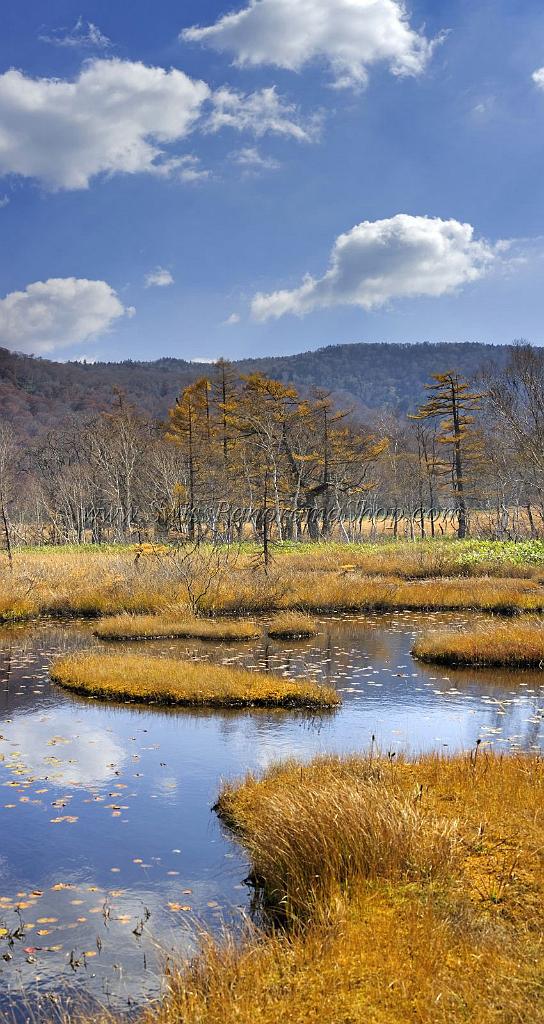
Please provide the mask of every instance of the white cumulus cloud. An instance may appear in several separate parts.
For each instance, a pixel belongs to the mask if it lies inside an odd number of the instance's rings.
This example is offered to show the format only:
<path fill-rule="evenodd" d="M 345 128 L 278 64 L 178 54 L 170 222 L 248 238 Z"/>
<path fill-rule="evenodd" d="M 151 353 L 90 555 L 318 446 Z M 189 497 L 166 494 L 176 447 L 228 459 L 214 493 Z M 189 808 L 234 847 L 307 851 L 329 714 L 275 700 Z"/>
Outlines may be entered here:
<path fill-rule="evenodd" d="M 169 270 L 158 266 L 153 271 L 149 272 L 146 276 L 145 284 L 146 288 L 153 287 L 168 287 L 174 283 L 174 278 Z"/>
<path fill-rule="evenodd" d="M 307 275 L 299 288 L 255 295 L 252 304 L 252 313 L 255 319 L 262 321 L 289 313 L 303 315 L 315 309 L 344 305 L 358 306 L 368 310 L 385 305 L 392 300 L 405 297 L 438 296 L 451 292 L 464 284 L 477 280 L 487 271 L 499 253 L 504 250 L 504 242 L 493 247 L 485 241 L 475 239 L 472 225 L 453 220 L 399 214 L 391 218 L 372 222 L 364 221 L 335 240 L 327 272 L 319 280 Z"/>
<path fill-rule="evenodd" d="M 221 323 L 225 326 L 233 326 L 239 323 L 241 318 L 239 314 L 234 312 Z"/>
<path fill-rule="evenodd" d="M 14 174 L 38 180 L 50 190 L 86 189 L 96 175 L 147 173 L 194 183 L 209 177 L 211 171 L 201 168 L 197 155 L 173 153 L 172 146 L 196 131 L 214 133 L 226 128 L 260 137 L 266 133 L 274 133 L 302 142 L 314 141 L 319 133 L 320 117 L 312 117 L 304 124 L 296 108 L 281 98 L 273 87 L 246 94 L 224 87 L 213 92 L 205 82 L 193 80 L 180 70 L 170 70 L 117 59 L 97 59 L 85 64 L 75 81 L 55 79 L 34 79 L 13 68 L 0 76 L 0 175 Z"/>
<path fill-rule="evenodd" d="M 85 65 L 76 80 L 33 79 L 13 69 L 0 76 L 0 174 L 12 173 L 38 179 L 51 189 L 86 189 L 92 177 L 99 174 L 144 172 L 169 176 L 181 167 L 180 158 L 171 157 L 164 146 L 186 137 L 211 92 L 204 82 L 192 80 L 181 71 L 147 67 L 141 63 L 99 59 Z"/>
<path fill-rule="evenodd" d="M 247 6 L 237 12 L 225 15 L 212 25 L 185 29 L 181 34 L 182 39 L 207 44 L 220 51 L 234 54 L 236 63 L 242 66 L 268 64 L 296 71 L 312 60 L 326 61 L 332 71 L 337 87 L 359 87 L 366 82 L 369 67 L 379 62 L 386 63 L 394 75 L 416 75 L 422 72 L 430 59 L 435 43 L 411 26 L 404 0 L 250 0 Z"/>
<path fill-rule="evenodd" d="M 116 320 L 124 315 L 132 315 L 134 311 L 132 307 L 125 308 L 114 290 L 105 281 L 71 278 L 54 278 L 29 284 L 24 291 L 15 291 L 0 300 L 0 345 L 19 351 L 36 354 L 49 352 L 91 339 L 106 332 Z"/>
<path fill-rule="evenodd" d="M 532 77 L 533 81 L 537 86 L 539 88 L 544 90 L 544 67 L 542 67 L 534 72 L 533 71 Z"/>

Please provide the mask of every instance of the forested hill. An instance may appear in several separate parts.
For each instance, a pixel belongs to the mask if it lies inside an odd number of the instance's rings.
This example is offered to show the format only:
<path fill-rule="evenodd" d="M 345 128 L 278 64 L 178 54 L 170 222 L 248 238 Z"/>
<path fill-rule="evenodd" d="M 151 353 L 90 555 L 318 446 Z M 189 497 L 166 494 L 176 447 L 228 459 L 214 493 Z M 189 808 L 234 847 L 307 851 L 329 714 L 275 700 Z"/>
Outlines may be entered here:
<path fill-rule="evenodd" d="M 72 414 L 87 414 L 108 408 L 111 404 L 114 388 L 121 388 L 129 401 L 152 417 L 163 418 L 180 390 L 197 377 L 210 372 L 211 366 L 167 357 L 153 362 L 94 363 L 60 362 L 15 354 L 0 348 L 0 414 L 11 421 L 21 435 L 36 435 L 54 426 Z M 454 369 L 471 378 L 488 363 L 503 364 L 508 357 L 509 347 L 469 343 L 419 344 L 358 344 L 331 346 L 314 351 L 283 357 L 266 357 L 236 362 L 234 366 L 239 373 L 259 371 L 286 382 L 292 382 L 304 392 L 316 386 L 333 391 L 343 403 L 351 403 L 363 413 L 383 408 L 406 413 L 422 399 L 424 386 L 432 374 Z"/>

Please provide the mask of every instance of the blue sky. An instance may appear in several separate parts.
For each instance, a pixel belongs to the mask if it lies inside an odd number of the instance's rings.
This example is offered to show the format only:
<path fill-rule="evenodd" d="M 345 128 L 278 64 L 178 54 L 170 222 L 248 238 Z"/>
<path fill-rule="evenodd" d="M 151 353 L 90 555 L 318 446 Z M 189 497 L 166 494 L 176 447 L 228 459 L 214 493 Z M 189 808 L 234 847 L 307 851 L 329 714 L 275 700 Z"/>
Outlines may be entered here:
<path fill-rule="evenodd" d="M 70 0 L 4 0 L 0 17 L 0 229 L 3 257 L 0 269 L 0 345 L 55 358 L 152 359 L 166 354 L 191 359 L 291 353 L 328 344 L 358 341 L 472 340 L 504 343 L 519 337 L 543 343 L 544 201 L 544 71 L 544 9 L 541 1 L 413 0 L 405 11 L 397 0 L 171 0 L 75 3 Z M 197 25 L 207 30 L 179 35 Z"/>

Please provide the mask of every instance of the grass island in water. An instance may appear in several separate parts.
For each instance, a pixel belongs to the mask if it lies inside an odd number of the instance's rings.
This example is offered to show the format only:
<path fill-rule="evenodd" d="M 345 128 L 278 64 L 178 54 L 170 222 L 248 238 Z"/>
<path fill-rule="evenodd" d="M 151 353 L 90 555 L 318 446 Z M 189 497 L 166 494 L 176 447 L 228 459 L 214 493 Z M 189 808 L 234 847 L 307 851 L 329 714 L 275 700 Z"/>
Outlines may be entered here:
<path fill-rule="evenodd" d="M 435 629 L 418 638 L 412 647 L 412 655 L 424 661 L 452 665 L 535 668 L 544 667 L 544 620 L 529 617 L 511 619 L 504 621 L 495 619 L 463 625 L 462 629 Z"/>
<path fill-rule="evenodd" d="M 313 710 L 335 708 L 342 702 L 335 690 L 312 682 L 287 679 L 277 675 L 228 666 L 194 661 L 129 654 L 104 654 L 92 652 L 84 652 L 62 657 L 53 662 L 50 675 L 53 681 L 74 692 L 84 696 L 121 701 L 193 707 L 260 707 L 297 708 Z"/>

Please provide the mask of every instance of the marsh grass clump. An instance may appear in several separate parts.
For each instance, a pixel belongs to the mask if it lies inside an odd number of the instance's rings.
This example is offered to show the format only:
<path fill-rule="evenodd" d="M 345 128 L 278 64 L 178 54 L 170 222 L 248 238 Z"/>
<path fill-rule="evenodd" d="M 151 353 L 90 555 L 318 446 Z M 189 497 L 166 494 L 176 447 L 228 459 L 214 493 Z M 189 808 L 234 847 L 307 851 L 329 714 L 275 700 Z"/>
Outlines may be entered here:
<path fill-rule="evenodd" d="M 307 765 L 292 762 L 271 768 L 262 776 L 223 788 L 218 808 L 248 853 L 253 869 L 263 873 L 260 883 L 282 908 L 287 926 L 241 940 L 205 941 L 200 955 L 172 976 L 170 992 L 162 1004 L 144 1014 L 143 1024 L 257 1024 L 370 1021 L 380 1024 L 465 1024 L 470 1020 L 493 1024 L 543 1021 L 541 966 L 544 766 L 538 756 L 499 757 L 481 751 L 479 756 L 426 757 L 413 762 L 364 757 L 319 759 Z M 308 792 L 314 800 L 313 813 L 303 814 Z M 345 841 L 356 845 L 352 864 Z M 293 816 L 293 806 L 303 813 L 297 824 Z M 340 815 L 340 835 L 336 839 L 336 815 Z"/>
<path fill-rule="evenodd" d="M 290 680 L 270 673 L 263 673 L 232 666 L 131 654 L 104 654 L 92 652 L 82 652 L 56 659 L 51 668 L 51 679 L 67 689 L 82 695 L 112 700 L 182 706 L 299 708 L 314 710 L 333 708 L 340 704 L 340 699 L 335 690 L 312 682 Z"/>
<path fill-rule="evenodd" d="M 277 614 L 271 621 L 267 629 L 268 636 L 274 639 L 302 639 L 316 636 L 318 632 L 318 626 L 315 620 L 303 612 L 293 611 L 288 611 Z"/>
<path fill-rule="evenodd" d="M 101 639 L 111 641 L 150 640 L 164 638 L 192 638 L 201 640 L 230 641 L 243 641 L 256 639 L 262 634 L 258 625 L 250 620 L 208 619 L 200 619 L 187 613 L 183 618 L 180 614 L 174 615 L 170 612 L 163 615 L 135 615 L 125 614 L 102 619 L 94 629 L 95 635 Z"/>
<path fill-rule="evenodd" d="M 216 805 L 220 816 L 239 833 L 250 858 L 253 880 L 264 908 L 296 920 L 306 920 L 337 893 L 349 891 L 361 880 L 419 881 L 443 876 L 452 869 L 457 853 L 457 831 L 454 823 L 428 813 L 401 791 L 394 776 L 367 762 L 326 758 L 314 762 L 309 768 L 291 762 L 271 769 L 261 781 L 249 776 L 240 787 L 225 786 Z"/>
<path fill-rule="evenodd" d="M 505 621 L 495 619 L 462 626 L 462 630 L 444 629 L 430 631 L 417 639 L 412 648 L 412 654 L 421 660 L 452 665 L 532 667 L 544 667 L 544 620 L 530 617 L 510 619 Z"/>
<path fill-rule="evenodd" d="M 252 777 L 222 789 L 218 809 L 251 858 L 258 855 L 263 884 L 285 912 L 282 925 L 221 940 L 203 939 L 200 954 L 175 970 L 170 962 L 166 997 L 143 1011 L 138 1024 L 292 1024 L 346 1024 L 365 1020 L 377 1024 L 522 1024 L 542 1024 L 542 940 L 544 763 L 539 755 L 500 756 L 481 751 L 448 759 L 431 756 L 412 761 L 373 757 L 321 758 L 305 765 L 291 762 L 270 768 L 261 778 Z M 371 793 L 388 817 L 385 827 L 371 804 L 349 801 L 344 815 L 342 796 L 348 791 Z M 307 791 L 318 800 L 313 811 L 326 814 L 324 822 L 310 813 L 298 825 L 293 822 L 293 803 L 302 808 Z M 355 842 L 357 871 L 349 862 L 349 852 L 335 839 L 335 813 L 341 814 L 341 837 Z M 100 1013 L 79 1018 L 67 1015 L 61 1024 L 106 1024 Z M 423 838 L 424 852 L 415 848 L 415 834 Z M 439 850 L 433 851 L 429 840 L 438 834 Z M 284 823 L 289 834 L 282 843 Z M 390 844 L 400 834 L 400 846 Z"/>

